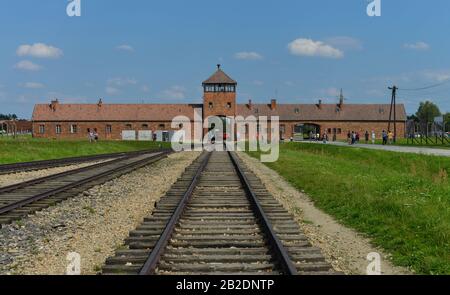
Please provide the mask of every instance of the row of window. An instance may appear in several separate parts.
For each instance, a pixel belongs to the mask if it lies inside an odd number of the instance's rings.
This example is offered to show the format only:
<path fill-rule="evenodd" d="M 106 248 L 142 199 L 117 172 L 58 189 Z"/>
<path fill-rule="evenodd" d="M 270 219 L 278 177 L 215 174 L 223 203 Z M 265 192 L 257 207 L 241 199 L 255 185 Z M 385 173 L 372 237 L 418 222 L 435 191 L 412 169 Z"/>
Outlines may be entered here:
<path fill-rule="evenodd" d="M 74 134 L 78 133 L 79 129 L 77 124 L 71 124 L 70 127 L 70 134 Z M 62 132 L 62 126 L 58 124 L 58 125 L 55 126 L 55 130 L 56 134 L 61 134 Z M 46 126 L 44 125 L 39 125 L 39 132 L 40 134 L 44 134 L 46 130 Z M 112 125 L 106 125 L 105 130 L 107 134 L 112 132 Z M 148 124 L 143 124 L 142 123 L 141 128 L 146 129 L 150 128 Z M 126 124 L 125 127 L 128 130 L 133 128 L 132 124 Z M 159 128 L 166 128 L 166 124 L 159 124 Z M 87 129 L 88 134 L 91 130 L 91 129 L 92 128 L 87 128 Z M 92 131 L 97 132 L 97 128 L 93 128 Z M 180 124 L 180 128 L 182 128 L 182 124 Z"/>
<path fill-rule="evenodd" d="M 234 92 L 236 91 L 236 87 L 235 85 L 219 84 L 215 84 L 213 85 L 205 85 L 204 90 L 206 92 Z"/>
<path fill-rule="evenodd" d="M 209 102 L 209 109 L 213 109 L 214 108 L 214 104 L 213 102 Z M 226 106 L 228 109 L 231 109 L 232 105 L 231 101 L 230 103 L 229 101 Z"/>

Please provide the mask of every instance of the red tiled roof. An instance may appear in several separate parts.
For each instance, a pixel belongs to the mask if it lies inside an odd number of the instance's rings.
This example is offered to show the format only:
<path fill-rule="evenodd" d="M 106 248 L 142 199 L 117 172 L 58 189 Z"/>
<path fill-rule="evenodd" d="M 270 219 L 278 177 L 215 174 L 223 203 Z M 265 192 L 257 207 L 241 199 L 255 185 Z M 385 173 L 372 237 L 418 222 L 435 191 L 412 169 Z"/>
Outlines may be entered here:
<path fill-rule="evenodd" d="M 195 108 L 202 108 L 202 105 L 190 104 L 103 104 L 100 106 L 97 104 L 64 104 L 58 103 L 53 110 L 49 104 L 41 104 L 35 105 L 32 118 L 33 121 L 171 121 L 174 117 L 183 115 L 193 120 Z"/>
<path fill-rule="evenodd" d="M 195 108 L 202 108 L 203 104 L 103 104 L 100 106 L 97 104 L 63 104 L 57 103 L 54 110 L 49 104 L 39 104 L 34 107 L 32 121 L 170 121 L 177 116 L 183 115 L 193 120 Z M 389 121 L 390 104 L 344 104 L 341 109 L 335 104 L 322 104 L 320 108 L 315 104 L 277 104 L 275 109 L 272 111 L 270 104 L 253 104 L 251 109 L 245 104 L 238 104 L 236 110 L 237 115 L 246 117 L 250 115 L 259 116 L 279 116 L 280 120 L 289 121 Z M 407 121 L 404 105 L 400 104 L 397 107 L 397 120 L 402 121 Z"/>
<path fill-rule="evenodd" d="M 251 110 L 247 104 L 238 104 L 236 113 L 243 116 L 255 115 L 253 116 L 279 116 L 280 120 L 293 121 L 297 120 L 308 121 L 389 121 L 390 104 L 345 104 L 340 108 L 335 104 L 322 104 L 320 107 L 315 104 L 277 104 L 273 111 L 270 104 L 252 104 Z M 398 121 L 407 121 L 406 112 L 403 104 L 397 104 L 396 109 L 396 116 Z"/>
<path fill-rule="evenodd" d="M 219 68 L 213 75 L 203 82 L 203 84 L 237 84 L 237 82 L 230 77 L 224 72 Z"/>

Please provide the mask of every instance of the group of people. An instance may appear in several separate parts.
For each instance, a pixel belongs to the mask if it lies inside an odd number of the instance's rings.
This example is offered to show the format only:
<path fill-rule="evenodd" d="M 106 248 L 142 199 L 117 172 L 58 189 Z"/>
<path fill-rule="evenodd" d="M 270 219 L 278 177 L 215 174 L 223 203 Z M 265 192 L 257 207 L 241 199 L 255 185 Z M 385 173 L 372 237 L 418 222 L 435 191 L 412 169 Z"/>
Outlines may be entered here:
<path fill-rule="evenodd" d="M 392 131 L 386 132 L 384 129 L 382 132 L 382 144 L 384 145 L 388 144 L 392 144 L 394 140 L 394 135 Z"/>
<path fill-rule="evenodd" d="M 351 145 L 358 144 L 360 141 L 360 133 L 358 132 L 352 131 L 348 131 L 347 136 L 347 140 L 349 145 Z M 370 134 L 369 131 L 366 130 L 364 134 L 364 139 L 366 144 L 370 143 L 369 142 L 369 140 L 371 140 L 372 144 L 375 144 L 376 138 L 376 134 L 374 130 L 370 131 L 372 132 Z"/>
<path fill-rule="evenodd" d="M 89 130 L 88 133 L 88 138 L 90 143 L 94 142 L 98 142 L 99 136 L 96 129 L 92 130 Z"/>

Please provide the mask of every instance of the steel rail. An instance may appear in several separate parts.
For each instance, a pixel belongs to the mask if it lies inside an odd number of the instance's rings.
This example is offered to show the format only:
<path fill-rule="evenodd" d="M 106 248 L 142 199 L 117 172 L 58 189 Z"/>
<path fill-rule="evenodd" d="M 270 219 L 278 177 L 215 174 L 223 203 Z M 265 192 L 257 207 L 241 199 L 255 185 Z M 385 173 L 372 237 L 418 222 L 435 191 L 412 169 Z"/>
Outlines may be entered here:
<path fill-rule="evenodd" d="M 152 250 L 150 254 L 139 273 L 139 275 L 150 275 L 154 274 L 156 268 L 165 249 L 168 244 L 173 233 L 176 225 L 180 219 L 187 206 L 198 183 L 201 175 L 210 159 L 211 153 L 212 152 L 208 152 L 198 168 L 188 188 L 181 199 L 174 213 L 171 217 L 166 226 L 163 232 Z"/>
<path fill-rule="evenodd" d="M 74 182 L 68 184 L 49 191 L 44 192 L 4 206 L 0 207 L 0 214 L 4 214 L 13 210 L 42 199 L 62 192 L 67 190 L 84 184 L 98 179 L 103 177 L 131 167 L 138 166 L 143 163 L 151 161 L 156 159 L 165 157 L 170 151 L 165 151 L 163 152 L 159 152 L 155 155 L 121 166 L 112 169 Z M 76 170 L 76 172 L 84 172 L 82 171 L 98 168 L 98 166 L 94 165 L 95 167 L 91 166 L 83 168 L 80 170 Z M 113 163 L 128 159 L 133 157 L 124 158 L 118 159 Z M 72 170 L 69 174 L 75 174 Z M 106 163 L 111 164 L 111 161 Z"/>
<path fill-rule="evenodd" d="M 285 274 L 290 275 L 297 275 L 297 270 L 294 264 L 290 258 L 287 251 L 274 231 L 271 223 L 269 219 L 265 213 L 257 197 L 253 191 L 249 181 L 239 164 L 235 154 L 229 151 L 227 152 L 232 160 L 234 166 L 248 196 L 249 200 L 254 207 L 255 212 L 259 218 L 261 224 L 267 235 L 269 242 L 277 257 L 283 269 Z"/>
<path fill-rule="evenodd" d="M 143 154 L 158 151 L 163 151 L 158 149 L 159 150 L 146 150 L 127 152 L 123 152 L 104 154 L 75 157 L 56 159 L 26 162 L 17 163 L 5 164 L 0 165 L 0 175 L 5 174 L 38 170 L 51 168 L 80 163 L 111 158 L 116 158 Z"/>

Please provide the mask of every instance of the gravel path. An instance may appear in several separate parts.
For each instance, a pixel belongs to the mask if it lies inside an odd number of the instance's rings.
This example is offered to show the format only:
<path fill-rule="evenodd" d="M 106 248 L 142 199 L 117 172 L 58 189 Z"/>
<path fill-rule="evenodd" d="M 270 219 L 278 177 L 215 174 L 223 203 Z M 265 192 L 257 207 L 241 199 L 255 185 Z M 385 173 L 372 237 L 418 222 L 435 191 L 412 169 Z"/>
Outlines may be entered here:
<path fill-rule="evenodd" d="M 428 155 L 441 156 L 450 157 L 450 149 L 429 148 L 425 147 L 414 147 L 406 146 L 384 145 L 358 144 L 354 145 L 349 145 L 343 142 L 326 142 L 329 144 L 354 148 L 364 148 L 378 150 L 390 151 L 394 152 L 411 153 Z M 321 142 L 309 142 L 307 143 L 320 144 L 324 144 Z"/>
<path fill-rule="evenodd" d="M 65 166 L 38 170 L 34 171 L 14 173 L 10 174 L 0 175 L 0 187 L 12 185 L 18 183 L 28 181 L 34 179 L 48 176 L 54 174 L 61 173 L 67 171 L 76 169 L 104 162 L 111 160 L 103 160 L 101 161 L 89 162 L 80 164 Z"/>
<path fill-rule="evenodd" d="M 79 196 L 65 201 L 56 206 L 45 210 L 12 225 L 7 226 L 0 230 L 0 274 L 64 274 L 68 263 L 65 258 L 69 252 L 78 252 L 81 256 L 81 266 L 82 274 L 96 274 L 100 269 L 106 258 L 113 255 L 115 250 L 120 247 L 130 231 L 134 229 L 153 210 L 154 204 L 170 187 L 174 183 L 184 170 L 200 153 L 194 152 L 174 153 L 166 159 L 123 176 L 115 180 L 93 188 Z"/>
<path fill-rule="evenodd" d="M 382 274 L 411 274 L 408 270 L 401 267 L 393 266 L 389 259 L 389 255 L 371 245 L 370 240 L 357 233 L 357 232 L 338 223 L 334 218 L 318 209 L 306 194 L 297 190 L 287 182 L 277 173 L 255 159 L 244 153 L 239 153 L 240 157 L 247 165 L 261 180 L 272 195 L 283 204 L 283 205 L 290 213 L 294 215 L 306 235 L 314 246 L 321 248 L 324 255 L 337 271 L 341 271 L 347 274 L 366 274 L 366 269 L 369 263 L 366 259 L 367 255 L 372 252 L 378 252 L 381 256 L 381 270 Z"/>

